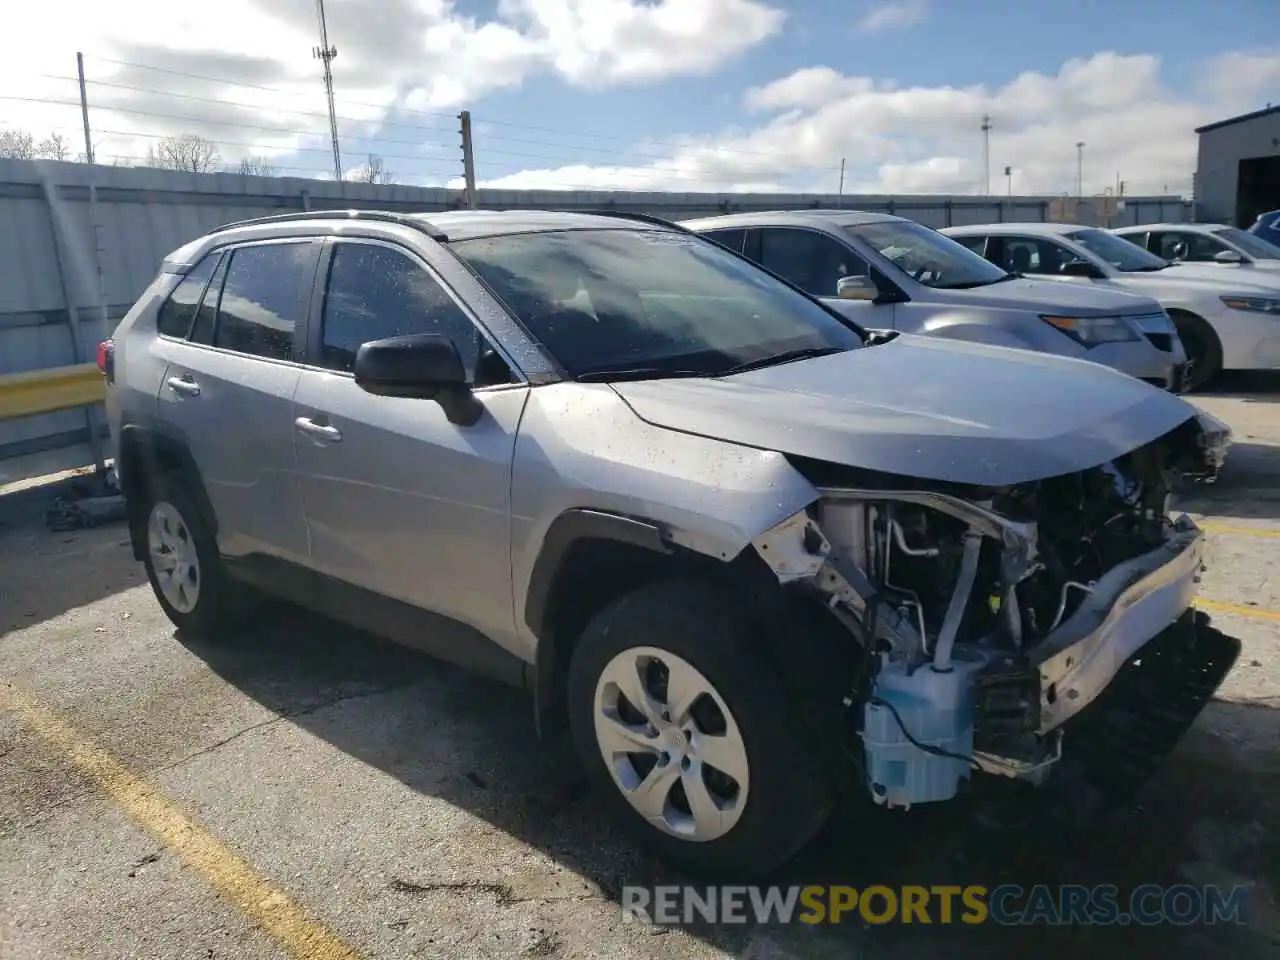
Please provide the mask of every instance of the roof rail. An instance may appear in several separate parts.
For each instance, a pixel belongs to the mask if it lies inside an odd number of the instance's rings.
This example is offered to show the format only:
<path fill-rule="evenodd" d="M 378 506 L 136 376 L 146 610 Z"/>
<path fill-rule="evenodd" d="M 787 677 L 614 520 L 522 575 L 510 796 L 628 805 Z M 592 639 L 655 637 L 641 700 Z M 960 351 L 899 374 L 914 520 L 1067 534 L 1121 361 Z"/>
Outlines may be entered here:
<path fill-rule="evenodd" d="M 604 210 L 585 210 L 579 212 L 589 215 L 627 219 L 645 223 L 664 226 L 673 230 L 686 233 L 694 232 L 674 221 L 665 218 L 643 213 L 606 209 Z"/>
<path fill-rule="evenodd" d="M 426 220 L 405 214 L 381 210 L 349 209 L 327 209 L 323 210 L 298 211 L 231 222 L 216 227 L 209 233 L 218 233 L 241 227 L 312 220 L 345 219 L 394 223 L 422 231 L 433 239 L 443 242 L 448 239 L 446 233 Z"/>

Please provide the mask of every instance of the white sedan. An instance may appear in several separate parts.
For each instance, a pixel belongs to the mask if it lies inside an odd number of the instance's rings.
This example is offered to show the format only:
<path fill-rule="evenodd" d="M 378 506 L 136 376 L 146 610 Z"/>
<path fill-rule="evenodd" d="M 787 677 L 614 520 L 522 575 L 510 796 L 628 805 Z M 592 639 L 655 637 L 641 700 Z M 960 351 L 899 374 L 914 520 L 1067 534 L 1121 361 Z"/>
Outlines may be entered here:
<path fill-rule="evenodd" d="M 1009 271 L 1033 277 L 1110 287 L 1146 295 L 1158 301 L 1173 319 L 1192 367 L 1186 379 L 1187 391 L 1203 386 L 1223 370 L 1280 369 L 1280 284 L 1272 273 L 1248 274 L 1173 264 L 1103 229 L 1072 224 L 1029 222 L 952 227 L 940 231 Z"/>
<path fill-rule="evenodd" d="M 1169 224 L 1149 224 L 1116 228 L 1111 232 L 1164 259 L 1200 269 L 1204 267 L 1214 270 L 1241 270 L 1247 274 L 1256 269 L 1272 275 L 1280 282 L 1280 248 L 1260 237 L 1229 225 L 1205 223 L 1173 223 Z M 1272 278 L 1263 276 L 1269 283 Z"/>

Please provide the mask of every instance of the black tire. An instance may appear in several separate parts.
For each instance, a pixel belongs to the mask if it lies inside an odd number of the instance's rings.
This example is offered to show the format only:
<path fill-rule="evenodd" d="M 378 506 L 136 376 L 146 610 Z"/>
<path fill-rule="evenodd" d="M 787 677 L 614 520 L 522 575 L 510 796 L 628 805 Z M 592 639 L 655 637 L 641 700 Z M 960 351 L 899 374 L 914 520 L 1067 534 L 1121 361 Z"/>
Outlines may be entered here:
<path fill-rule="evenodd" d="M 568 711 L 574 742 L 591 781 L 645 846 L 660 858 L 690 874 L 721 880 L 746 880 L 770 873 L 788 860 L 819 832 L 832 810 L 834 794 L 815 754 L 797 732 L 778 678 L 752 647 L 757 638 L 740 602 L 712 585 L 683 580 L 650 584 L 610 604 L 589 623 L 572 654 L 567 685 Z M 704 676 L 727 707 L 741 733 L 748 766 L 749 788 L 741 816 L 727 833 L 699 842 L 674 836 L 649 823 L 627 800 L 608 769 L 595 733 L 596 689 L 601 675 L 614 657 L 630 648 L 651 647 L 677 655 Z"/>
<path fill-rule="evenodd" d="M 1191 393 L 1208 386 L 1221 372 L 1223 360 L 1221 343 L 1211 326 L 1197 315 L 1175 310 L 1169 312 L 1178 334 L 1185 348 L 1191 367 L 1182 392 Z"/>
<path fill-rule="evenodd" d="M 178 630 L 191 637 L 213 640 L 244 624 L 256 606 L 256 599 L 248 589 L 232 580 L 226 575 L 218 548 L 210 526 L 196 500 L 177 474 L 159 474 L 148 478 L 138 520 L 147 549 L 144 555 L 144 565 L 155 596 L 167 616 Z M 166 595 L 151 547 L 149 528 L 153 511 L 157 505 L 164 505 L 176 512 L 187 535 L 180 538 L 194 545 L 197 566 L 195 601 L 190 610 L 179 609 Z"/>

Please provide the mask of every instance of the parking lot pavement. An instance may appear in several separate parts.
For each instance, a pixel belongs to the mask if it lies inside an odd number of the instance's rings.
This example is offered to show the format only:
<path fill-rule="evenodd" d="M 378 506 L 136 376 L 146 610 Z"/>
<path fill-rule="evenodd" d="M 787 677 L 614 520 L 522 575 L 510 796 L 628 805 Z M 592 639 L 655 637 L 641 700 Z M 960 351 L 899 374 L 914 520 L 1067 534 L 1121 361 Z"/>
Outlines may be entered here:
<path fill-rule="evenodd" d="M 825 957 L 1024 956 L 1132 955 L 1157 948 L 1167 960 L 1208 956 L 1275 957 L 1280 926 L 1280 537 L 1280 394 L 1242 390 L 1196 400 L 1233 426 L 1238 440 L 1221 483 L 1181 502 L 1210 529 L 1212 564 L 1204 583 L 1205 610 L 1245 648 L 1220 694 L 1128 816 L 1100 824 L 1095 836 L 1066 844 L 1054 836 L 992 837 L 945 808 L 834 826 L 779 877 L 782 883 L 899 884 L 1251 884 L 1253 906 L 1245 926 L 1135 928 L 865 925 L 659 929 L 620 919 L 621 886 L 679 881 L 641 854 L 584 790 L 566 744 L 538 745 L 527 705 L 517 694 L 297 610 L 270 610 L 253 629 L 212 647 L 176 637 L 155 603 L 118 526 L 52 535 L 38 526 L 37 500 L 0 498 L 0 952 L 4 958 L 533 957 L 821 959 Z"/>

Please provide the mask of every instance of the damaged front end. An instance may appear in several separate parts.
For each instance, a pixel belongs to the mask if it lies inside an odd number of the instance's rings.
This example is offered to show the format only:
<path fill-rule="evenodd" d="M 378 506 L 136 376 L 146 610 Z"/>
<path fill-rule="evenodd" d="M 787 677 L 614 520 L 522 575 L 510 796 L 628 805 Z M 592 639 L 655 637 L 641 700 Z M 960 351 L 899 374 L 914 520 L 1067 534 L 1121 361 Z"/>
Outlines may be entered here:
<path fill-rule="evenodd" d="M 821 494 L 815 503 L 754 539 L 753 546 L 781 581 L 809 591 L 846 625 L 861 649 L 861 667 L 844 700 L 855 718 L 867 788 L 877 803 L 895 808 L 953 799 L 974 771 L 1044 785 L 1061 769 L 1081 770 L 1119 801 L 1122 781 L 1136 786 L 1190 725 L 1234 664 L 1240 645 L 1207 627 L 1207 617 L 1191 611 L 1204 565 L 1205 537 L 1189 516 L 1169 517 L 1169 497 L 1179 479 L 1215 476 L 1226 444 L 1212 422 L 1193 417 L 1174 431 L 1113 461 L 1081 471 L 992 489 L 928 482 L 792 458 Z M 1101 715 L 1124 715 L 1124 728 L 1096 719 Z M 1110 739 L 1110 754 L 1097 742 Z"/>

